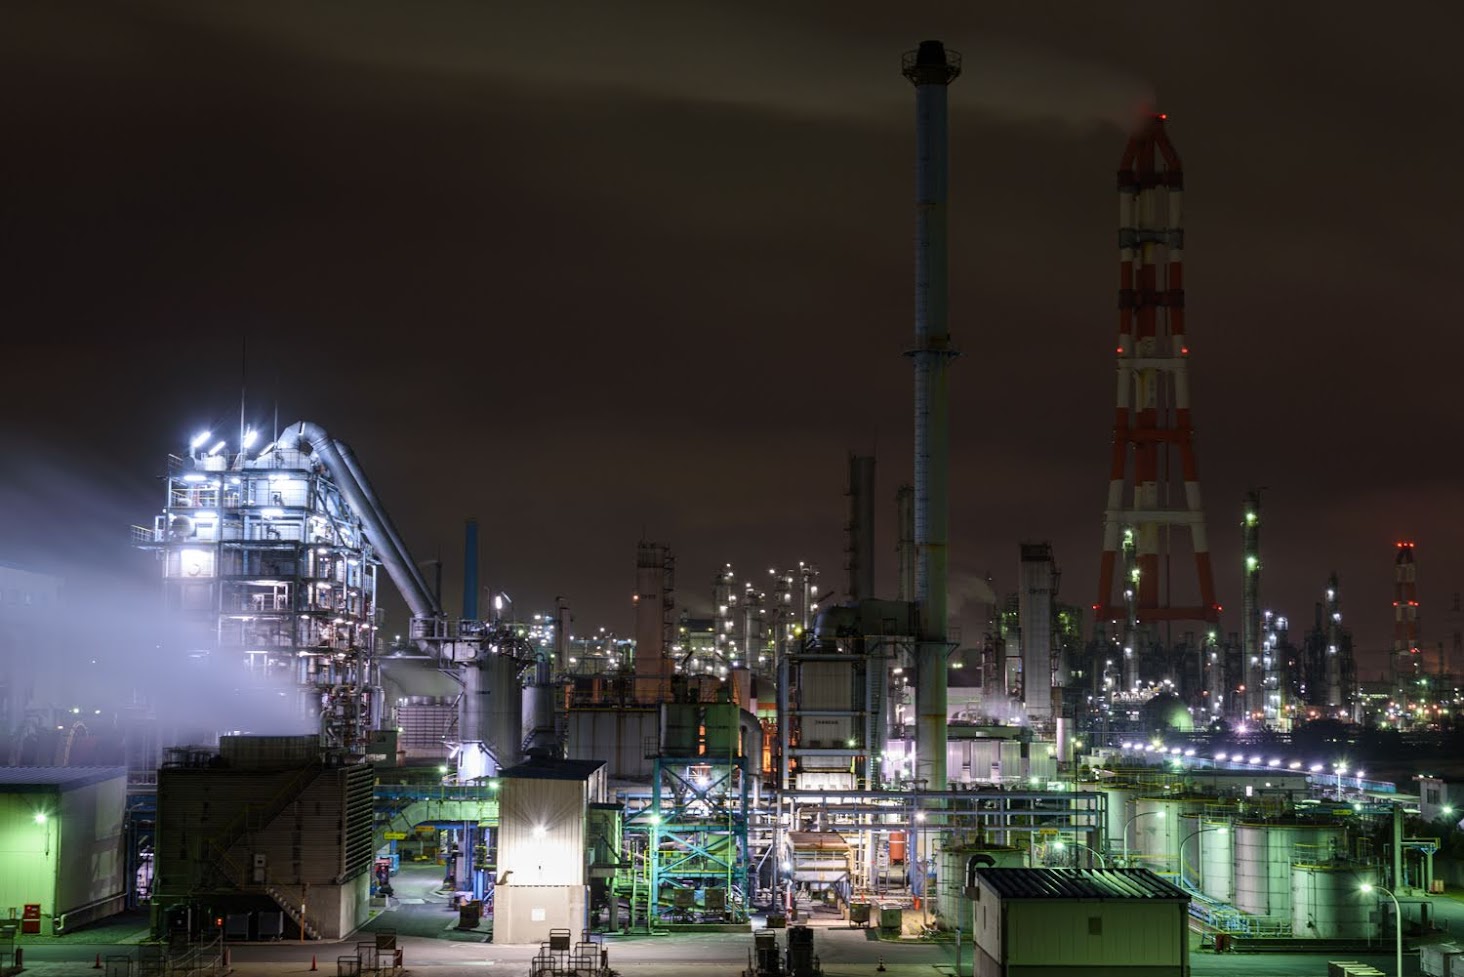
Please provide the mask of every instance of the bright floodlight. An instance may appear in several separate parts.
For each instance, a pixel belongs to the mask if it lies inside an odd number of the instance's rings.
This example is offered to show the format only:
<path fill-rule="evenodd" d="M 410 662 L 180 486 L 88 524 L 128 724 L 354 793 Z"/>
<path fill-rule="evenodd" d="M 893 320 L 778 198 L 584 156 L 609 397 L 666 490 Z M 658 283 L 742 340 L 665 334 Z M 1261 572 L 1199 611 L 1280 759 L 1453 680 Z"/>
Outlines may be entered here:
<path fill-rule="evenodd" d="M 544 825 L 535 825 L 532 831 L 534 838 L 541 838 L 545 837 L 546 829 Z"/>
<path fill-rule="evenodd" d="M 1053 843 L 1054 850 L 1061 851 L 1065 850 L 1067 844 L 1063 841 L 1059 840 Z"/>
<path fill-rule="evenodd" d="M 37 812 L 34 816 L 35 824 L 45 824 L 47 820 L 47 815 L 43 812 Z"/>
<path fill-rule="evenodd" d="M 245 434 L 242 440 L 242 447 L 246 449 L 250 448 L 256 441 L 258 437 L 258 432 L 251 428 Z"/>
<path fill-rule="evenodd" d="M 211 436 L 212 431 L 203 431 L 195 436 L 190 442 L 190 448 L 196 450 L 200 448 L 208 441 Z"/>
<path fill-rule="evenodd" d="M 926 811 L 917 811 L 915 815 L 916 822 L 924 822 L 926 819 Z"/>
<path fill-rule="evenodd" d="M 208 455 L 212 456 L 215 455 L 225 447 L 227 441 L 220 440 L 209 450 Z"/>
<path fill-rule="evenodd" d="M 1363 883 L 1359 887 L 1361 892 L 1366 893 L 1372 892 L 1373 888 L 1372 884 L 1368 883 Z"/>

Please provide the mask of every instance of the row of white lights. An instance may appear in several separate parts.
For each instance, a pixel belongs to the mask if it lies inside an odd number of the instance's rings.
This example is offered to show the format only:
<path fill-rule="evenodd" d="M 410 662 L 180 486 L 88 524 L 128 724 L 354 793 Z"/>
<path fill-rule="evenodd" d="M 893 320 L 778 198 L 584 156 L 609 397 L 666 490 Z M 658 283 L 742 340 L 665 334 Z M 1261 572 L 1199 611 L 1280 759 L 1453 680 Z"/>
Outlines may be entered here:
<path fill-rule="evenodd" d="M 1222 752 L 1214 755 L 1213 760 L 1219 762 L 1230 762 L 1262 767 L 1277 768 L 1282 766 L 1283 760 L 1279 758 L 1265 759 L 1259 755 L 1247 756 L 1243 753 L 1229 754 Z M 1121 744 L 1124 750 L 1151 752 L 1157 755 L 1168 755 L 1190 757 L 1196 756 L 1196 750 L 1192 748 L 1182 750 L 1178 747 L 1166 748 L 1161 744 L 1155 744 L 1126 741 Z M 1334 772 L 1340 776 L 1348 773 L 1348 766 L 1344 761 L 1332 764 Z M 1288 770 L 1300 770 L 1303 766 L 1303 762 L 1294 760 L 1285 764 Z M 1324 763 L 1313 763 L 1307 769 L 1313 773 L 1321 772 L 1326 768 Z M 1360 778 L 1365 775 L 1365 770 L 1358 769 L 1354 775 Z"/>

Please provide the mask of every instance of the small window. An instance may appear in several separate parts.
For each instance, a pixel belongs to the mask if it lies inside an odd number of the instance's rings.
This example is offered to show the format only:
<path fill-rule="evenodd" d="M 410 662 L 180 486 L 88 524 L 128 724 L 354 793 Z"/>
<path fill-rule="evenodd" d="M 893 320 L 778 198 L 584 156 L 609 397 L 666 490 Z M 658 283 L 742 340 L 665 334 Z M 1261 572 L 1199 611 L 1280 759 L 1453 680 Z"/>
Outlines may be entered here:
<path fill-rule="evenodd" d="M 1088 931 L 1090 936 L 1102 936 L 1102 916 L 1088 916 Z"/>

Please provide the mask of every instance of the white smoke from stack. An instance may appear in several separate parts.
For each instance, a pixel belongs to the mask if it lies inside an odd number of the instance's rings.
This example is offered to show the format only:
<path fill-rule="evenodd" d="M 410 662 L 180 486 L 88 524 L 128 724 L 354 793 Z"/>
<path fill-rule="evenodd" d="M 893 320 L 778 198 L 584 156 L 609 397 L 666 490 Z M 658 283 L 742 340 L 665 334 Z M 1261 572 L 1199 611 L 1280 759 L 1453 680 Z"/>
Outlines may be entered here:
<path fill-rule="evenodd" d="M 957 609 L 968 603 L 975 603 L 990 606 L 996 604 L 998 599 L 994 589 L 986 576 L 971 572 L 951 571 L 949 579 L 948 590 L 950 606 Z"/>
<path fill-rule="evenodd" d="M 887 84 L 888 51 L 908 33 L 903 25 L 891 34 L 833 32 L 811 18 L 790 17 L 780 22 L 772 11 L 655 0 L 629 7 L 592 0 L 566 0 L 553 4 L 463 4 L 438 8 L 438 16 L 424 17 L 410 4 L 327 0 L 293 8 L 253 4 L 199 6 L 179 0 L 158 7 L 179 21 L 280 50 L 283 55 L 398 73 L 409 91 L 415 78 L 455 78 L 487 82 L 530 82 L 547 94 L 559 90 L 566 96 L 627 97 L 741 106 L 788 116 L 904 125 L 909 97 Z M 962 94 L 954 103 L 959 116 L 973 111 L 1000 121 L 1062 124 L 1078 132 L 1107 124 L 1127 131 L 1137 109 L 1153 103 L 1151 86 L 1125 69 L 958 26 L 940 30 L 964 57 Z"/>

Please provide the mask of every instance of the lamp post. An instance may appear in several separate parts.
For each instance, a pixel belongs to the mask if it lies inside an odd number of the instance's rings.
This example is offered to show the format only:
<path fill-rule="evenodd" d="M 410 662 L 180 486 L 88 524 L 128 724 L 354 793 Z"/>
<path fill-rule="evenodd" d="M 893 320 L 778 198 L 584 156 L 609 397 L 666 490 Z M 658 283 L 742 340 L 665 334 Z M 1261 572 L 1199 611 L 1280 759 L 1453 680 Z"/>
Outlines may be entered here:
<path fill-rule="evenodd" d="M 1069 846 L 1086 850 L 1097 860 L 1100 869 L 1106 867 L 1101 853 L 1089 846 L 1075 841 L 1070 843 L 1060 839 L 1053 844 L 1053 850 L 1062 851 Z"/>
<path fill-rule="evenodd" d="M 1185 883 L 1184 874 L 1184 868 L 1183 853 L 1185 844 L 1191 839 L 1205 833 L 1226 833 L 1227 829 L 1224 825 L 1212 828 L 1204 828 L 1191 833 L 1183 838 L 1178 848 L 1178 869 L 1181 883 Z"/>
<path fill-rule="evenodd" d="M 1369 883 L 1365 883 L 1360 886 L 1360 892 L 1369 893 L 1375 890 L 1385 893 L 1392 899 L 1395 907 L 1396 968 L 1395 973 L 1398 977 L 1402 977 L 1402 955 L 1403 951 L 1401 907 L 1394 893 L 1389 889 L 1382 886 L 1376 886 Z"/>
<path fill-rule="evenodd" d="M 1161 819 L 1165 818 L 1165 811 L 1161 810 L 1141 812 L 1131 817 L 1126 821 L 1122 830 L 1124 844 L 1123 853 L 1123 860 L 1125 868 L 1129 867 L 1129 855 L 1128 832 L 1129 828 L 1135 821 L 1144 816 L 1154 815 Z"/>

